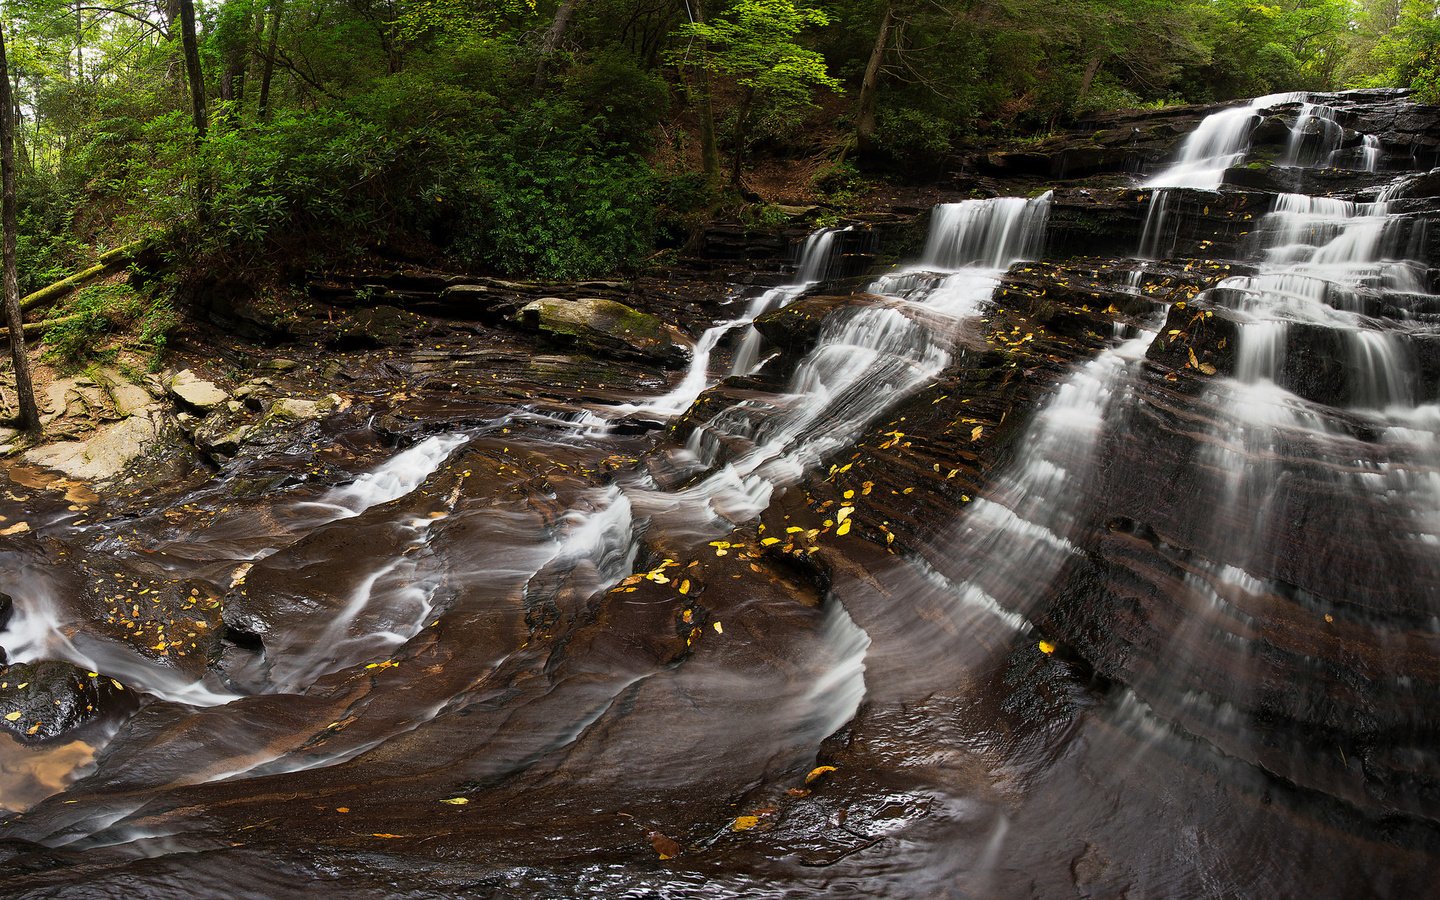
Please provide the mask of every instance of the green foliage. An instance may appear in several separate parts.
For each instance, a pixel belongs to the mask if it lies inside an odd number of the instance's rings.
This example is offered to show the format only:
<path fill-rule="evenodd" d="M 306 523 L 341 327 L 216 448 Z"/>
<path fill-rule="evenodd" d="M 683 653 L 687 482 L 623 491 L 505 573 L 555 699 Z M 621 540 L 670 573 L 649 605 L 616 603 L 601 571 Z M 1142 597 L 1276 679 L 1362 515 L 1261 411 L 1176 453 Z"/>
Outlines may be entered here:
<path fill-rule="evenodd" d="M 830 19 L 819 9 L 797 7 L 792 0 L 738 0 L 720 17 L 711 23 L 687 23 L 679 32 L 709 45 L 704 64 L 717 73 L 735 77 L 738 84 L 777 108 L 796 109 L 811 105 L 814 90 L 818 88 L 840 89 L 840 82 L 828 74 L 823 56 L 798 44 L 795 37 L 806 27 L 827 25 Z"/>
<path fill-rule="evenodd" d="M 861 175 L 852 162 L 846 161 L 824 165 L 811 177 L 811 187 L 819 196 L 822 202 L 837 209 L 845 210 L 856 204 L 871 186 Z"/>
<path fill-rule="evenodd" d="M 577 110 L 565 104 L 540 101 L 486 146 L 481 165 L 477 168 L 466 237 L 456 248 L 463 258 L 485 261 L 504 272 L 527 273 L 555 279 L 595 276 L 635 264 L 653 244 L 655 181 L 647 165 L 638 157 L 608 154 L 591 125 L 575 124 Z"/>
<path fill-rule="evenodd" d="M 42 358 L 67 374 L 79 371 L 94 363 L 112 361 L 119 348 L 113 338 L 125 332 L 133 339 L 124 345 L 147 355 L 152 369 L 157 366 L 169 336 L 178 325 L 178 318 L 166 293 L 146 297 L 125 283 L 106 283 L 86 287 L 77 291 L 56 311 L 55 316 L 65 320 L 47 329 L 42 340 Z"/>
<path fill-rule="evenodd" d="M 877 149 L 899 166 L 926 173 L 935 163 L 949 153 L 954 139 L 955 124 L 947 118 L 907 106 L 896 106 L 882 109 L 878 117 L 876 136 Z"/>

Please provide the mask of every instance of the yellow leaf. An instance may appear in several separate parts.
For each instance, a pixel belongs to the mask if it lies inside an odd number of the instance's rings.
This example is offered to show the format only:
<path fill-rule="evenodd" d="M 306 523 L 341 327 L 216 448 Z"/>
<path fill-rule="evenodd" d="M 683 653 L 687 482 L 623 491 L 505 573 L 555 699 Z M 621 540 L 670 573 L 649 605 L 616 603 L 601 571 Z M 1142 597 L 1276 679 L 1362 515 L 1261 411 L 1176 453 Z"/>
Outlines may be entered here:
<path fill-rule="evenodd" d="M 1198 367 L 1203 374 L 1214 376 L 1213 375 L 1217 374 L 1217 370 L 1215 366 L 1209 363 L 1201 363 Z"/>
<path fill-rule="evenodd" d="M 740 816 L 734 820 L 731 827 L 732 831 L 741 832 L 755 828 L 759 823 L 759 817 L 755 816 Z"/>
<path fill-rule="evenodd" d="M 804 782 L 808 785 L 836 770 L 836 766 L 822 765 L 811 770 L 807 775 Z"/>
<path fill-rule="evenodd" d="M 843 506 L 837 511 L 836 520 L 842 523 L 846 521 L 855 510 L 854 506 Z"/>
<path fill-rule="evenodd" d="M 770 546 L 780 542 L 780 539 L 773 537 L 767 537 L 761 540 L 762 546 Z"/>
<path fill-rule="evenodd" d="M 1189 367 L 1198 368 L 1199 364 L 1198 360 L 1194 352 L 1193 348 L 1187 350 L 1189 361 Z"/>
<path fill-rule="evenodd" d="M 848 517 L 845 521 L 841 522 L 836 531 L 837 536 L 842 536 L 846 535 L 850 532 L 852 523 Z"/>
<path fill-rule="evenodd" d="M 443 799 L 438 802 L 445 804 L 459 806 L 467 805 L 469 802 L 468 798 L 462 797 L 452 797 L 454 798 Z"/>
<path fill-rule="evenodd" d="M 983 435 L 983 426 L 977 426 L 971 431 L 971 441 L 977 441 Z"/>
<path fill-rule="evenodd" d="M 678 588 L 679 593 L 687 595 L 690 588 L 690 581 L 687 579 L 682 581 Z"/>
<path fill-rule="evenodd" d="M 717 634 L 723 634 L 723 626 L 719 621 L 715 621 L 712 626 Z"/>
<path fill-rule="evenodd" d="M 1057 647 L 1052 643 L 1041 639 L 1038 644 L 1039 650 L 1044 654 L 1049 655 L 1054 653 Z"/>
<path fill-rule="evenodd" d="M 8 721 L 16 721 L 20 719 L 22 714 L 21 711 L 16 711 L 6 714 L 4 718 Z"/>

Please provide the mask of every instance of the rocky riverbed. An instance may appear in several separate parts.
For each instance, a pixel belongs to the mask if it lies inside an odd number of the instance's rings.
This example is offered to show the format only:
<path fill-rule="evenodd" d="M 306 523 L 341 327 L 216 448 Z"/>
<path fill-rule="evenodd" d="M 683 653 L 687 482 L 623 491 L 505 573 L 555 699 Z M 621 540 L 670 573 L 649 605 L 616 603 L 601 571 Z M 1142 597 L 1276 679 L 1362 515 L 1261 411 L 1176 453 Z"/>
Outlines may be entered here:
<path fill-rule="evenodd" d="M 1107 117 L 1028 148 L 993 149 L 958 161 L 932 212 L 896 207 L 805 237 L 713 228 L 699 258 L 631 283 L 525 284 L 416 271 L 332 273 L 284 308 L 218 294 L 203 304 L 166 371 L 133 383 L 118 372 L 50 384 L 46 442 L 8 457 L 0 503 L 0 644 L 11 663 L 0 671 L 0 853 L 7 895 L 287 894 L 323 889 L 370 895 L 1080 896 L 1230 894 L 1424 895 L 1440 849 L 1435 807 L 1440 669 L 1440 374 L 1435 257 L 1440 111 L 1372 90 Z"/>

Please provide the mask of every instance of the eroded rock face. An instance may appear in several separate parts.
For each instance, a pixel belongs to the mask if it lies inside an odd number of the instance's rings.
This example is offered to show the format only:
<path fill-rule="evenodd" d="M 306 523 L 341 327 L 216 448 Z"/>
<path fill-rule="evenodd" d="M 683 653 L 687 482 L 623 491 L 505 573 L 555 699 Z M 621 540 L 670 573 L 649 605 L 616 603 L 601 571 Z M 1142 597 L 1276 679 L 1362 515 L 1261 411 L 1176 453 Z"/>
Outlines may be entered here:
<path fill-rule="evenodd" d="M 591 298 L 574 300 L 547 298 L 532 302 L 520 310 L 517 319 L 524 327 L 541 333 L 548 339 L 563 345 L 576 346 L 602 355 L 653 360 L 667 366 L 678 367 L 688 361 L 694 343 L 677 329 L 648 314 L 642 313 L 615 301 Z"/>

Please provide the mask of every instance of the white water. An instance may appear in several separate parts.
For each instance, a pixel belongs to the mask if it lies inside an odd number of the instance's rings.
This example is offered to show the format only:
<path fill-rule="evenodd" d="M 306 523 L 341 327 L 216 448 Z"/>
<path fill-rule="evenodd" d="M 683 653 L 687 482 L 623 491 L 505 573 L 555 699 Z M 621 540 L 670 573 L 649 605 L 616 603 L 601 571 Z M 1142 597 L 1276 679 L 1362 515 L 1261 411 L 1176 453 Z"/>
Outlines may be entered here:
<path fill-rule="evenodd" d="M 317 521 L 309 524 L 313 527 L 321 522 L 356 517 L 373 507 L 398 499 L 411 493 L 439 468 L 455 449 L 468 442 L 469 436 L 456 433 L 431 436 L 398 454 L 372 471 L 362 474 L 349 484 L 336 488 L 317 501 L 301 506 L 315 511 Z"/>
<path fill-rule="evenodd" d="M 1288 165 L 1306 167 L 1328 164 L 1334 153 L 1338 151 L 1344 139 L 1344 129 L 1336 120 L 1336 110 L 1326 105 L 1306 102 L 1302 105 L 1302 109 L 1292 130 L 1283 163 Z"/>
<path fill-rule="evenodd" d="M 1305 94 L 1292 92 L 1269 95 L 1252 100 L 1249 104 L 1224 110 L 1206 117 L 1182 144 L 1177 161 L 1145 183 L 1146 187 L 1216 189 L 1222 182 L 1225 170 L 1239 163 L 1249 149 L 1251 132 L 1262 112 L 1271 107 L 1303 100 Z"/>

